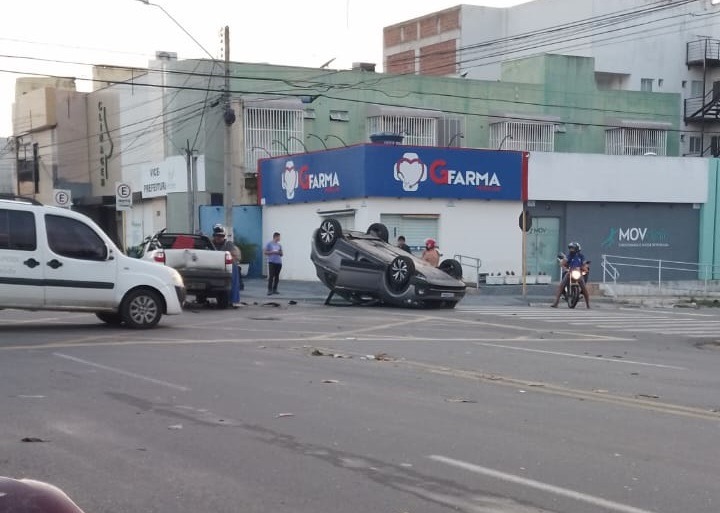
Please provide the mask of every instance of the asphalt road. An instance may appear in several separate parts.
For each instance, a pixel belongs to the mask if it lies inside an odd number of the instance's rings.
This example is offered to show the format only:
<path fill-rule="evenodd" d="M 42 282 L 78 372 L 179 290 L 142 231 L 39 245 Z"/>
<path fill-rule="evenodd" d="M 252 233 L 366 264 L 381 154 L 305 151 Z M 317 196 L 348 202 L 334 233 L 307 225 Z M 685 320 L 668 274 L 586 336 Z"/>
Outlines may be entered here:
<path fill-rule="evenodd" d="M 180 316 L 164 318 L 157 330 L 135 331 L 106 327 L 87 314 L 0 311 L 0 475 L 41 479 L 60 486 L 88 513 L 189 512 L 356 513 L 377 512 L 584 513 L 717 513 L 720 509 L 720 461 L 716 442 L 720 426 L 718 313 L 715 309 L 692 310 L 626 309 L 600 304 L 593 310 L 552 309 L 515 297 L 469 297 L 454 310 L 419 311 L 376 307 L 323 306 L 321 289 L 285 286 L 286 293 L 268 299 L 249 286 L 243 309 L 223 311 L 196 306 Z"/>

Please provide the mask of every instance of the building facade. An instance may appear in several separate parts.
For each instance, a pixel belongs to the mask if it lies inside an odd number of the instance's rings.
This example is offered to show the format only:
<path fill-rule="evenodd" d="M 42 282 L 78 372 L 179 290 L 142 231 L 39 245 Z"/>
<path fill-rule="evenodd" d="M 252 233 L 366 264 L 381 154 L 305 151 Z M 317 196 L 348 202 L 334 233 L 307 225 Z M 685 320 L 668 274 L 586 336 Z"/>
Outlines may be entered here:
<path fill-rule="evenodd" d="M 484 80 L 501 80 L 505 64 L 509 61 L 550 53 L 593 58 L 595 62 L 594 83 L 602 90 L 653 91 L 679 93 L 684 101 L 677 106 L 683 116 L 681 155 L 718 155 L 720 151 L 720 124 L 718 120 L 716 83 L 720 80 L 720 28 L 715 21 L 720 5 L 714 0 L 685 1 L 617 0 L 535 0 L 517 6 L 502 8 L 462 5 L 385 27 L 383 49 L 384 70 L 389 73 L 455 76 Z"/>

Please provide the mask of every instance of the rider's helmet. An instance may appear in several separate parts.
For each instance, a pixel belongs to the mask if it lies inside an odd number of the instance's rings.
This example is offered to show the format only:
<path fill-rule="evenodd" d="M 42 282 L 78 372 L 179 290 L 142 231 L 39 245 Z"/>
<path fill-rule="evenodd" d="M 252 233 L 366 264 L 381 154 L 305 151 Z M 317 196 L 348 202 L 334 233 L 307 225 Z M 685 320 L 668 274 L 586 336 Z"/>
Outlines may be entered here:
<path fill-rule="evenodd" d="M 429 238 L 425 240 L 426 249 L 431 249 L 435 248 L 436 244 L 436 242 L 434 239 L 430 238 Z"/>
<path fill-rule="evenodd" d="M 579 243 L 574 241 L 568 244 L 568 247 L 569 251 L 573 253 L 578 252 L 581 250 L 581 247 Z"/>

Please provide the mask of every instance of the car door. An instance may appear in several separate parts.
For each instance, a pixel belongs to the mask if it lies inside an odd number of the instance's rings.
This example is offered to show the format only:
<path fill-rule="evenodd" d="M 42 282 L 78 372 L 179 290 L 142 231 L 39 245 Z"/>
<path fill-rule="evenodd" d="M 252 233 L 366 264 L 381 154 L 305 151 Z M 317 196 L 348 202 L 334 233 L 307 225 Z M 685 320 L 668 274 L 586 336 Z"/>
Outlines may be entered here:
<path fill-rule="evenodd" d="M 29 210 L 0 208 L 0 306 L 11 307 L 26 307 L 30 308 L 43 306 L 44 298 L 42 255 L 38 243 L 35 214 Z"/>
<path fill-rule="evenodd" d="M 99 235 L 93 227 L 78 219 L 56 214 L 44 214 L 47 248 L 43 263 L 45 275 L 45 307 L 50 308 L 58 308 L 71 307 L 76 308 L 101 309 L 115 307 L 115 285 L 117 273 L 117 263 L 104 239 Z"/>

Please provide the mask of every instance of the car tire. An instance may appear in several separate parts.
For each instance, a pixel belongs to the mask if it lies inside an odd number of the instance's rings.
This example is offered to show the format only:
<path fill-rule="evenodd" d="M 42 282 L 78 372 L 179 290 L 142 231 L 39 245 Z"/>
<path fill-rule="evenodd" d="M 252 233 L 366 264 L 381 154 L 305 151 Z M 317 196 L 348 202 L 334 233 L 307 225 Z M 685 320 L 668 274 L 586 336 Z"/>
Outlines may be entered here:
<path fill-rule="evenodd" d="M 338 239 L 342 237 L 342 228 L 340 224 L 337 220 L 331 218 L 323 221 L 315 233 L 315 242 L 318 252 L 322 254 L 329 254 Z"/>
<path fill-rule="evenodd" d="M 121 305 L 120 314 L 122 321 L 126 327 L 133 329 L 144 329 L 151 328 L 157 325 L 163 313 L 163 305 L 161 297 L 157 292 L 149 289 L 135 289 L 126 294 Z"/>
<path fill-rule="evenodd" d="M 410 257 L 402 256 L 396 256 L 388 266 L 386 270 L 386 279 L 389 290 L 392 294 L 397 294 L 405 292 L 409 286 L 411 277 L 415 270 L 414 263 Z"/>
<path fill-rule="evenodd" d="M 454 259 L 445 259 L 439 264 L 439 269 L 443 271 L 447 274 L 456 279 L 461 280 L 462 278 L 462 266 L 458 260 Z"/>
<path fill-rule="evenodd" d="M 384 242 L 388 243 L 389 239 L 389 233 L 388 229 L 385 224 L 379 223 L 373 223 L 367 228 L 366 234 L 374 234 Z"/>
<path fill-rule="evenodd" d="M 105 323 L 109 325 L 115 326 L 119 326 L 122 322 L 122 318 L 119 313 L 111 312 L 96 312 L 95 314 L 98 319 Z"/>
<path fill-rule="evenodd" d="M 221 293 L 216 296 L 216 300 L 218 308 L 221 309 L 227 309 L 230 305 L 229 297 L 228 293 Z"/>

